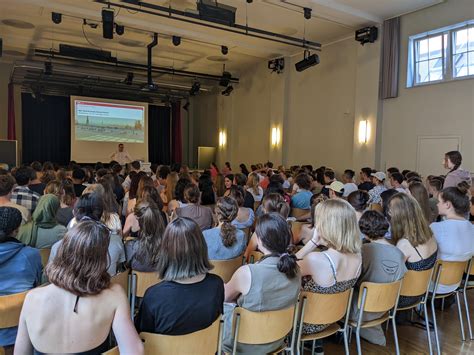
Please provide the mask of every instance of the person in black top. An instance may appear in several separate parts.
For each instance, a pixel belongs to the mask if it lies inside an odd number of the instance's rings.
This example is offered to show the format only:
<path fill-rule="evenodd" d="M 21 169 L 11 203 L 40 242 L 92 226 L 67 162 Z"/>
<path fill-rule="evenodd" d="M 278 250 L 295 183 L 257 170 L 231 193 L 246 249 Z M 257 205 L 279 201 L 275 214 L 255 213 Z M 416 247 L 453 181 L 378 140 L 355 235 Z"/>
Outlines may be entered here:
<path fill-rule="evenodd" d="M 367 192 L 376 186 L 371 182 L 371 179 L 372 169 L 368 167 L 363 167 L 360 172 L 361 184 L 359 184 L 358 189 L 360 190 L 367 191 Z"/>
<path fill-rule="evenodd" d="M 247 176 L 243 174 L 239 173 L 240 174 L 235 174 L 234 179 L 234 184 L 243 188 L 245 193 L 244 196 L 244 200 L 243 207 L 254 209 L 254 205 L 255 201 L 253 195 L 245 189 L 247 181 Z"/>
<path fill-rule="evenodd" d="M 167 226 L 158 252 L 156 268 L 159 278 L 164 281 L 147 289 L 145 294 L 136 319 L 135 325 L 138 332 L 146 332 L 169 335 L 184 335 L 204 329 L 210 326 L 223 312 L 224 292 L 224 285 L 222 280 L 219 276 L 208 273 L 212 268 L 208 258 L 207 246 L 199 226 L 191 219 L 182 217 L 176 219 Z"/>
<path fill-rule="evenodd" d="M 84 170 L 80 168 L 75 168 L 73 171 L 72 176 L 74 188 L 74 190 L 76 197 L 81 197 L 82 193 L 86 187 L 83 183 L 85 179 L 86 175 Z"/>

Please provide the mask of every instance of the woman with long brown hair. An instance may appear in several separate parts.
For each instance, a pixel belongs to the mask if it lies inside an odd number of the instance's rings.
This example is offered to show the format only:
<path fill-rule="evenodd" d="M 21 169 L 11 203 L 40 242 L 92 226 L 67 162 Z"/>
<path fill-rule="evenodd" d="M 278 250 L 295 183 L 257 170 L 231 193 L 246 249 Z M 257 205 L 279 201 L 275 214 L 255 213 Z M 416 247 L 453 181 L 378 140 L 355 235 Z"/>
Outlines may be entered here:
<path fill-rule="evenodd" d="M 35 289 L 29 292 L 23 305 L 15 348 L 16 354 L 37 353 L 78 353 L 99 354 L 108 349 L 108 336 L 112 328 L 121 353 L 143 354 L 143 346 L 131 321 L 128 303 L 124 290 L 118 285 L 110 285 L 110 276 L 107 272 L 108 259 L 107 257 L 110 231 L 101 223 L 91 220 L 86 220 L 79 223 L 66 234 L 55 259 L 47 265 L 45 271 L 51 284 L 47 286 Z"/>
<path fill-rule="evenodd" d="M 438 215 L 438 211 L 437 207 L 431 208 L 429 201 L 429 197 L 428 192 L 424 185 L 420 182 L 411 182 L 408 189 L 410 194 L 418 203 L 428 224 L 433 222 L 437 219 Z"/>

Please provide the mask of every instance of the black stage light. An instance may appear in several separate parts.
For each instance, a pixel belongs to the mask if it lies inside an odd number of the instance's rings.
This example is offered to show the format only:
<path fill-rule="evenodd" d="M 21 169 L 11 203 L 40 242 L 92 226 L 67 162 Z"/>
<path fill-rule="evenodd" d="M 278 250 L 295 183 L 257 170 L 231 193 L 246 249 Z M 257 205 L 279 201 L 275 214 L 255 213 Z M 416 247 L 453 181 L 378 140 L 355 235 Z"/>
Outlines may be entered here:
<path fill-rule="evenodd" d="M 121 36 L 122 35 L 124 34 L 125 28 L 123 25 L 120 25 L 116 24 L 115 27 L 117 35 Z"/>
<path fill-rule="evenodd" d="M 190 104 L 189 101 L 184 104 L 186 105 L 183 105 L 183 108 L 185 111 L 189 111 Z"/>
<path fill-rule="evenodd" d="M 190 96 L 194 96 L 198 94 L 200 90 L 201 84 L 197 81 L 195 81 L 192 86 L 189 92 Z"/>
<path fill-rule="evenodd" d="M 52 75 L 53 73 L 53 67 L 51 62 L 44 62 L 44 74 L 47 75 Z"/>
<path fill-rule="evenodd" d="M 114 21 L 114 10 L 104 9 L 102 11 L 102 21 L 103 33 L 103 37 L 107 39 L 113 39 Z"/>
<path fill-rule="evenodd" d="M 133 84 L 134 74 L 133 72 L 128 72 L 126 77 L 124 81 L 125 84 L 127 85 L 131 85 Z"/>
<path fill-rule="evenodd" d="M 223 55 L 227 55 L 228 53 L 228 47 L 226 46 L 221 46 L 221 52 Z"/>
<path fill-rule="evenodd" d="M 52 19 L 53 23 L 58 24 L 60 24 L 62 21 L 62 15 L 61 13 L 53 12 L 52 13 Z"/>
<path fill-rule="evenodd" d="M 181 43 L 181 37 L 177 36 L 172 36 L 172 42 L 174 46 L 179 46 Z"/>
<path fill-rule="evenodd" d="M 304 55 L 304 59 L 300 61 L 295 64 L 295 67 L 298 72 L 301 72 L 307 69 L 320 63 L 320 59 L 318 55 L 316 54 L 310 55 L 310 52 L 307 50 L 305 50 Z"/>
<path fill-rule="evenodd" d="M 230 72 L 224 71 L 220 80 L 219 85 L 225 87 L 227 87 L 229 84 L 232 76 Z"/>
<path fill-rule="evenodd" d="M 312 9 L 310 8 L 306 8 L 305 6 L 304 11 L 304 18 L 307 19 L 311 19 L 312 15 Z"/>
<path fill-rule="evenodd" d="M 246 0 L 247 3 L 252 3 L 254 1 L 252 0 Z"/>
<path fill-rule="evenodd" d="M 0 57 L 2 57 L 3 53 L 3 40 L 4 39 L 0 38 Z"/>
<path fill-rule="evenodd" d="M 231 94 L 233 90 L 233 86 L 231 85 L 230 85 L 224 90 L 223 90 L 221 94 L 224 96 L 230 96 L 230 94 Z"/>

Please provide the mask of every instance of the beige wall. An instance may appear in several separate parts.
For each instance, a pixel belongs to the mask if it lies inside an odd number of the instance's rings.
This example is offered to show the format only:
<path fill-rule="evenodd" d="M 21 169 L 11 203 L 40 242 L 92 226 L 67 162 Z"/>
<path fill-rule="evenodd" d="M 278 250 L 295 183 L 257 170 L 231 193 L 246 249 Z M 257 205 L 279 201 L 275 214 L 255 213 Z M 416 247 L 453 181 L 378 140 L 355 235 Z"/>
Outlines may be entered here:
<path fill-rule="evenodd" d="M 7 139 L 7 128 L 8 106 L 8 86 L 12 64 L 4 63 L 0 63 L 0 139 Z"/>
<path fill-rule="evenodd" d="M 431 136 L 445 135 L 462 136 L 463 166 L 474 172 L 474 79 L 469 79 L 406 89 L 408 36 L 469 20 L 474 18 L 474 2 L 470 0 L 450 0 L 445 3 L 411 14 L 402 17 L 401 26 L 400 89 L 398 98 L 383 101 L 383 124 L 381 160 L 381 167 L 397 166 L 409 169 L 416 169 L 417 136 Z"/>

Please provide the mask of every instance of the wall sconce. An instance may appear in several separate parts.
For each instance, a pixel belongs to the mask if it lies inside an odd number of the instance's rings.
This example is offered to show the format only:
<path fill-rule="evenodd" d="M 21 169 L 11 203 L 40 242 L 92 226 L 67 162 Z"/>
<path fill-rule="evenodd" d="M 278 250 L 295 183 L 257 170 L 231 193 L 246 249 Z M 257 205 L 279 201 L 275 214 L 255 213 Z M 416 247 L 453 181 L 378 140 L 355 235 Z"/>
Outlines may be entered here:
<path fill-rule="evenodd" d="M 274 148 L 275 147 L 279 146 L 280 142 L 280 138 L 281 134 L 280 129 L 281 128 L 275 127 L 271 129 L 271 144 Z"/>
<path fill-rule="evenodd" d="M 223 148 L 224 147 L 226 146 L 226 132 L 224 131 L 220 131 L 219 134 L 219 147 Z"/>
<path fill-rule="evenodd" d="M 368 120 L 361 120 L 359 124 L 359 143 L 364 144 L 366 144 L 368 141 L 370 137 L 370 128 Z"/>

